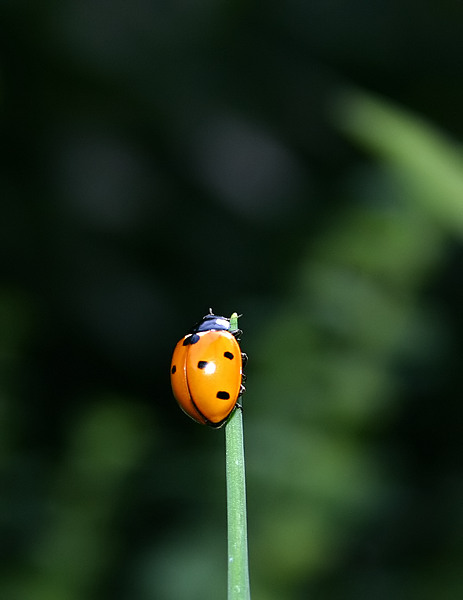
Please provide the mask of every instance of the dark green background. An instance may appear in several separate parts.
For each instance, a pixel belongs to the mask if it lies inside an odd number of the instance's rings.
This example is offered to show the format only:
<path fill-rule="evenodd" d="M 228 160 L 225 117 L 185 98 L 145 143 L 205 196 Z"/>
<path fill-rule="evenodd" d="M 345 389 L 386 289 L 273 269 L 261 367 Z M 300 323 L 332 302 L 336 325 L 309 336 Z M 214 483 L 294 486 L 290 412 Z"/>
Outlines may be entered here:
<path fill-rule="evenodd" d="M 0 4 L 0 123 L 2 155 L 0 180 L 0 594 L 2 600 L 196 600 L 226 598 L 226 536 L 223 432 L 200 427 L 182 415 L 171 395 L 167 372 L 174 343 L 211 307 L 219 314 L 242 313 L 243 349 L 250 355 L 244 410 L 247 463 L 251 583 L 253 600 L 307 599 L 454 600 L 461 597 L 462 526 L 461 411 L 463 179 L 461 147 L 456 144 L 463 131 L 462 5 L 455 1 L 408 0 L 255 2 L 122 0 L 46 1 L 3 0 Z"/>

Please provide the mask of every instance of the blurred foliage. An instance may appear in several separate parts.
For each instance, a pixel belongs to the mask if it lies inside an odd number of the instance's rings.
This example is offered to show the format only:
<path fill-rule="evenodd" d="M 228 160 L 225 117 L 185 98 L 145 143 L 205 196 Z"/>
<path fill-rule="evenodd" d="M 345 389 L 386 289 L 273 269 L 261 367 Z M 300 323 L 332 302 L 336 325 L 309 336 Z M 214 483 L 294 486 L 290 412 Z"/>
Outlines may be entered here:
<path fill-rule="evenodd" d="M 462 8 L 458 2 L 269 2 L 264 13 L 255 3 L 205 1 L 200 3 L 48 1 L 37 4 L 7 0 L 0 3 L 0 122 L 3 157 L 0 176 L 0 597 L 6 600 L 150 600 L 224 598 L 226 587 L 225 493 L 223 433 L 196 426 L 179 411 L 169 390 L 168 367 L 175 342 L 211 305 L 217 313 L 242 312 L 243 347 L 250 357 L 244 409 L 248 484 L 251 584 L 253 600 L 378 598 L 453 600 L 462 596 L 461 390 L 463 185 L 460 63 Z"/>

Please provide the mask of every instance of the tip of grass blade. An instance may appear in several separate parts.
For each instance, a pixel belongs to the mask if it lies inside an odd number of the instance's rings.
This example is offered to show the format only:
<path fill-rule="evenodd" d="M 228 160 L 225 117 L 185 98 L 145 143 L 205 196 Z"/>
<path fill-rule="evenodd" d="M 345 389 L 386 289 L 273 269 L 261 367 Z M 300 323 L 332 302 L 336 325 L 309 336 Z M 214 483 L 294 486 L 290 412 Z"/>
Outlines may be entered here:
<path fill-rule="evenodd" d="M 239 316 L 237 312 L 233 312 L 230 318 L 230 327 L 233 331 L 234 330 L 238 329 L 238 320 Z"/>

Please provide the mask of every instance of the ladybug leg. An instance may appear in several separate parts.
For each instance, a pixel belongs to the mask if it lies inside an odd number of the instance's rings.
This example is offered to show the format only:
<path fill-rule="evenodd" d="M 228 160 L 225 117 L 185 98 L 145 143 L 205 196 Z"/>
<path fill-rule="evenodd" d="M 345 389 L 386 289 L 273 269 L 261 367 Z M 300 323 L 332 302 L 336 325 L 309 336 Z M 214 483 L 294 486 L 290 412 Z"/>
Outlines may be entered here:
<path fill-rule="evenodd" d="M 246 390 L 244 384 L 247 378 L 246 374 L 242 373 L 240 389 L 239 396 L 241 396 Z M 246 365 L 248 360 L 248 357 L 246 353 L 241 353 L 242 363 L 243 369 Z"/>
<path fill-rule="evenodd" d="M 240 329 L 235 329 L 237 330 L 231 330 L 230 333 L 234 336 L 237 341 L 240 341 L 240 337 L 243 333 L 244 332 Z"/>

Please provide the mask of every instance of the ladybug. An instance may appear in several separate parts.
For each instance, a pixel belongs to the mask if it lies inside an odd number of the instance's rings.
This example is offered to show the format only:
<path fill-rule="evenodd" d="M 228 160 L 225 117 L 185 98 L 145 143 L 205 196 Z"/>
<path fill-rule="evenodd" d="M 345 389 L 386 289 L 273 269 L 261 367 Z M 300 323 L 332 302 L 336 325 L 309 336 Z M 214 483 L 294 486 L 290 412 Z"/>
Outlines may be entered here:
<path fill-rule="evenodd" d="M 245 377 L 242 370 L 247 358 L 241 350 L 237 340 L 242 330 L 231 330 L 230 318 L 214 315 L 211 309 L 177 344 L 174 350 L 171 365 L 171 382 L 173 394 L 181 409 L 196 422 L 218 428 L 224 424 L 237 404 L 238 399 L 245 390 L 243 383 Z"/>

